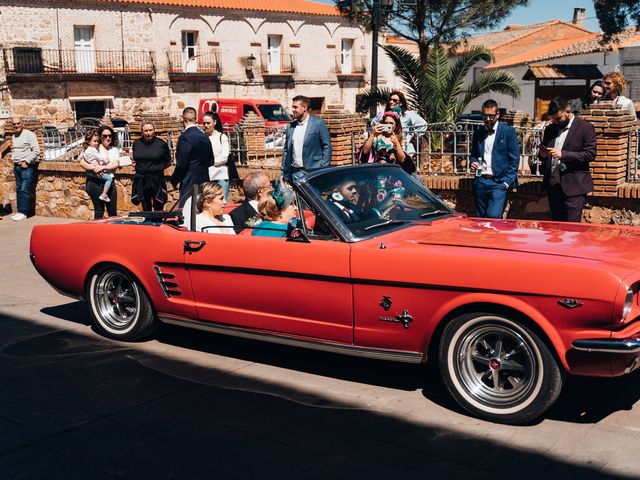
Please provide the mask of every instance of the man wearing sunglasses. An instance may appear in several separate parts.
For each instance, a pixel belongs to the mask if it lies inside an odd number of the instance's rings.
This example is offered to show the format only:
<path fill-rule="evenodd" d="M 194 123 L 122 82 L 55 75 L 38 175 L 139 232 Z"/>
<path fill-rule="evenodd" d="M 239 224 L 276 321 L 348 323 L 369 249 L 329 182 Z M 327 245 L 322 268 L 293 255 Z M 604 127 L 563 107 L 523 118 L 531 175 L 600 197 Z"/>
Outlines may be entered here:
<path fill-rule="evenodd" d="M 16 181 L 17 213 L 10 218 L 15 221 L 20 221 L 26 219 L 28 214 L 33 187 L 36 163 L 40 155 L 40 151 L 36 135 L 32 132 L 24 128 L 22 117 L 12 117 L 13 134 L 12 137 L 12 157 L 14 165 L 14 173 Z"/>
<path fill-rule="evenodd" d="M 470 162 L 470 168 L 475 176 L 473 187 L 475 195 L 477 216 L 485 218 L 502 218 L 505 208 L 508 189 L 517 185 L 517 171 L 519 163 L 519 147 L 516 133 L 514 128 L 499 121 L 498 103 L 491 99 L 484 102 L 482 106 L 482 116 L 484 125 L 474 132 Z"/>

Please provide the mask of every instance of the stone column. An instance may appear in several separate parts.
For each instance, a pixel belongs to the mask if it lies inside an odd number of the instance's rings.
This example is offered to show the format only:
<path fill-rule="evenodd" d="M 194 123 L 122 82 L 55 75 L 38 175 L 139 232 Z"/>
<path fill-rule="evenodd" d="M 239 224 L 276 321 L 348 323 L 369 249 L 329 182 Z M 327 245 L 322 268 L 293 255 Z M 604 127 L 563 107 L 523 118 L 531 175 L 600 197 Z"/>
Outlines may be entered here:
<path fill-rule="evenodd" d="M 363 133 L 366 128 L 366 123 L 360 115 L 351 113 L 346 110 L 343 105 L 337 104 L 327 105 L 327 109 L 318 116 L 326 122 L 331 137 L 332 153 L 331 166 L 351 165 L 354 161 L 353 156 L 359 147 L 364 142 Z M 352 136 L 353 140 L 354 145 L 352 145 Z"/>
<path fill-rule="evenodd" d="M 253 168 L 278 167 L 281 161 L 281 154 L 278 162 L 278 157 L 273 157 L 272 161 L 267 162 L 267 154 L 265 146 L 266 141 L 264 120 L 251 111 L 244 116 L 239 125 L 240 127 L 241 137 L 237 140 L 241 150 L 246 150 L 239 155 L 241 163 Z"/>
<path fill-rule="evenodd" d="M 581 114 L 581 118 L 592 123 L 595 129 L 597 138 L 597 149 L 595 162 L 591 162 L 591 172 L 594 182 L 594 196 L 609 197 L 616 197 L 620 186 L 625 183 L 627 170 L 629 139 L 629 132 L 638 127 L 638 121 L 625 109 L 615 108 L 612 102 L 604 102 L 591 105 L 590 110 L 584 110 Z"/>

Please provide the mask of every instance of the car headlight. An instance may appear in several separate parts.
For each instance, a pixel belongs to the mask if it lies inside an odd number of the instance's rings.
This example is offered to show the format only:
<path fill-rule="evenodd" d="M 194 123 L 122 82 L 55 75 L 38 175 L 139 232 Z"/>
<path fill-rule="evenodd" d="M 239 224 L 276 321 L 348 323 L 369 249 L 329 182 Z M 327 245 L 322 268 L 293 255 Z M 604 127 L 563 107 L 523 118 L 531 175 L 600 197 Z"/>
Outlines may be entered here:
<path fill-rule="evenodd" d="M 620 320 L 624 321 L 629 313 L 631 312 L 632 307 L 635 293 L 634 288 L 629 288 L 625 297 L 624 306 L 623 305 L 622 319 Z"/>

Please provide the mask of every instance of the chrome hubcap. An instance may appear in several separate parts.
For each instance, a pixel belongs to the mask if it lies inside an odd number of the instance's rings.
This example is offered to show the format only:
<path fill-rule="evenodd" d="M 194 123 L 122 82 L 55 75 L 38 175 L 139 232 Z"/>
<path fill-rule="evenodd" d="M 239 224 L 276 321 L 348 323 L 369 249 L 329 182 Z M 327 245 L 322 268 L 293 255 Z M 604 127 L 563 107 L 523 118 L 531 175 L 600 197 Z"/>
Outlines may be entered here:
<path fill-rule="evenodd" d="M 472 329 L 461 339 L 456 347 L 455 366 L 457 375 L 468 394 L 476 400 L 487 405 L 495 407 L 507 407 L 517 404 L 527 398 L 535 387 L 539 367 L 536 360 L 536 356 L 530 344 L 515 330 L 499 324 L 484 324 Z"/>
<path fill-rule="evenodd" d="M 137 288 L 126 276 L 119 272 L 115 271 L 109 271 L 100 276 L 96 283 L 95 290 L 95 298 L 100 318 L 111 328 L 119 330 L 126 329 L 135 318 L 139 308 L 139 296 Z"/>

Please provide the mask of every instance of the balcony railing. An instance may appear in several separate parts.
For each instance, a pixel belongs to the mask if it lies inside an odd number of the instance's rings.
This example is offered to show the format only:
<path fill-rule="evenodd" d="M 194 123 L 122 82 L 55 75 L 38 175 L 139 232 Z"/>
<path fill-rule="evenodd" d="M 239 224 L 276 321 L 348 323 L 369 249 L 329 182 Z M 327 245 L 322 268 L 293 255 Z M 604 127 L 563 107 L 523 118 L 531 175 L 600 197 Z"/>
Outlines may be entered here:
<path fill-rule="evenodd" d="M 210 51 L 201 53 L 187 58 L 182 51 L 167 51 L 169 66 L 169 75 L 212 75 L 217 76 L 221 75 L 220 51 Z"/>
<path fill-rule="evenodd" d="M 66 50 L 16 47 L 3 49 L 5 73 L 9 76 L 23 76 L 76 75 L 153 75 L 155 71 L 153 53 L 148 51 L 73 50 Z"/>
<path fill-rule="evenodd" d="M 335 71 L 337 75 L 365 75 L 367 71 L 366 66 L 367 60 L 367 56 L 360 56 L 356 55 L 346 56 L 340 54 L 335 56 Z"/>
<path fill-rule="evenodd" d="M 261 75 L 291 75 L 295 74 L 297 70 L 296 65 L 296 54 L 277 54 L 263 53 L 260 55 L 261 61 Z"/>

